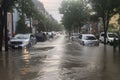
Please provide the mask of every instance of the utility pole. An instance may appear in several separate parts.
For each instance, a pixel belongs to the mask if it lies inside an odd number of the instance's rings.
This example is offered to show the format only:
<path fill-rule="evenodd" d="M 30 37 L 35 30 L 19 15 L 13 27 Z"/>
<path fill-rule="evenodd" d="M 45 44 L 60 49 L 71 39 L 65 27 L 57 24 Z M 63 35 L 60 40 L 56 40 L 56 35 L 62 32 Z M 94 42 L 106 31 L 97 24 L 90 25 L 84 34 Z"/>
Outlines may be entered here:
<path fill-rule="evenodd" d="M 2 53 L 3 40 L 3 18 L 4 12 L 3 14 L 3 9 L 4 3 L 3 5 L 4 1 L 3 0 L 1 1 L 0 14 L 0 50 Z"/>

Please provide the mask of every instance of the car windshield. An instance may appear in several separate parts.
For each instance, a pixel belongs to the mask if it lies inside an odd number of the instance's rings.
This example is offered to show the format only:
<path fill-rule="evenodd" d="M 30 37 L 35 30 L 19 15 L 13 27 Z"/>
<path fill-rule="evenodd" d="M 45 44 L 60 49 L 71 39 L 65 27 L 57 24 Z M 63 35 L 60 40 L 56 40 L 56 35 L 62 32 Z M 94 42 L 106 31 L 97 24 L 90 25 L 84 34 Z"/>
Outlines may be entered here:
<path fill-rule="evenodd" d="M 114 38 L 118 38 L 118 36 L 114 34 L 108 34 L 109 37 Z"/>
<path fill-rule="evenodd" d="M 17 35 L 13 38 L 16 39 L 29 39 L 29 36 L 27 35 L 20 34 L 18 35 Z"/>
<path fill-rule="evenodd" d="M 84 39 L 87 40 L 95 40 L 97 39 L 93 36 L 84 36 Z"/>

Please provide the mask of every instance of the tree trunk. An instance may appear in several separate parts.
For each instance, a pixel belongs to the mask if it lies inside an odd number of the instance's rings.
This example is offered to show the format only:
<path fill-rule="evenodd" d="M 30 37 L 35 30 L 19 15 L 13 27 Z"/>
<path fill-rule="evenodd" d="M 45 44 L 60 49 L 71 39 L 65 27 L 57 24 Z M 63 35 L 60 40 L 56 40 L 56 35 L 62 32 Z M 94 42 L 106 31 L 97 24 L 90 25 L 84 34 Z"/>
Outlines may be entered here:
<path fill-rule="evenodd" d="M 13 23 L 14 25 L 13 20 L 13 13 L 11 14 L 12 16 L 12 36 L 13 38 L 15 33 L 14 32 L 14 27 Z"/>
<path fill-rule="evenodd" d="M 5 29 L 5 50 L 7 53 L 8 49 L 8 36 L 7 23 L 7 12 L 10 6 L 10 4 L 9 0 L 4 0 L 4 4 L 2 5 L 4 5 L 3 10 L 4 8 L 4 13 L 3 20 L 4 18 L 3 22 L 4 20 L 3 24 Z"/>
<path fill-rule="evenodd" d="M 0 9 L 0 51 L 2 51 L 2 47 L 3 39 L 3 23 L 2 19 L 3 21 L 2 10 L 2 6 Z"/>
<path fill-rule="evenodd" d="M 5 30 L 5 51 L 8 51 L 8 36 L 7 23 L 7 11 L 5 6 L 4 12 L 5 14 L 4 13 L 4 18 L 5 22 L 4 20 Z"/>
<path fill-rule="evenodd" d="M 1 36 L 0 41 L 0 51 L 2 51 L 3 37 L 3 31 L 5 27 L 5 33 L 4 31 L 5 37 L 5 39 L 4 37 L 5 41 L 5 51 L 8 51 L 8 37 L 7 24 L 7 12 L 9 8 L 11 5 L 11 4 L 13 1 L 13 0 L 12 1 L 12 2 L 10 0 L 2 0 L 1 4 L 0 13 L 0 38 Z M 10 3 L 10 2 L 11 2 L 11 3 Z"/>
<path fill-rule="evenodd" d="M 0 10 L 0 51 L 2 51 L 3 43 L 3 35 L 4 23 L 3 25 L 4 21 L 3 22 L 4 18 L 3 15 L 4 17 L 4 11 L 3 13 L 4 8 L 5 0 L 2 0 Z"/>
<path fill-rule="evenodd" d="M 107 33 L 106 28 L 106 21 L 104 16 L 103 15 L 103 20 L 104 32 L 104 45 L 106 45 L 106 36 L 107 38 L 106 33 Z"/>

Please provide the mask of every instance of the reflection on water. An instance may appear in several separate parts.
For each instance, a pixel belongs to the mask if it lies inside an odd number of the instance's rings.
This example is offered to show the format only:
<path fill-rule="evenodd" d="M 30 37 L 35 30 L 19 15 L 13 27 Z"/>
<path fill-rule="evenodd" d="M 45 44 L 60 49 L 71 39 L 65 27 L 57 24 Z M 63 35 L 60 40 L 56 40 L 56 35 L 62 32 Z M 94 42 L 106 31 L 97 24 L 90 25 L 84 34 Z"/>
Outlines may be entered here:
<path fill-rule="evenodd" d="M 43 63 L 41 69 L 40 71 L 39 69 L 39 74 L 37 75 L 41 75 L 34 79 L 35 80 L 62 80 L 60 79 L 59 78 L 59 74 L 60 68 L 59 68 L 61 64 L 61 61 L 63 60 L 61 60 L 66 48 L 65 49 L 64 43 L 65 45 L 64 41 L 64 37 L 61 38 L 52 43 L 49 43 L 53 46 L 54 44 L 54 49 L 53 49 L 49 51 L 48 52 L 48 56 L 46 57 L 47 58 L 42 61 Z M 41 65 L 40 63 L 39 65 Z"/>
<path fill-rule="evenodd" d="M 114 46 L 105 45 L 107 46 L 101 45 L 98 47 L 92 47 L 80 46 L 81 49 L 77 54 L 75 50 L 77 49 L 71 44 L 72 45 L 68 44 L 70 45 L 66 48 L 68 48 L 64 56 L 63 57 L 61 65 L 60 69 L 61 67 L 60 75 L 61 73 L 61 80 L 120 80 L 120 56 L 118 48 L 117 47 L 115 53 L 113 47 Z"/>
<path fill-rule="evenodd" d="M 100 46 L 96 47 L 90 47 L 82 46 L 77 43 L 66 44 L 63 39 L 59 39 L 59 40 L 53 43 L 48 44 L 51 46 L 55 45 L 54 46 L 54 48 L 45 46 L 44 47 L 35 49 L 37 52 L 38 53 L 34 52 L 34 48 L 30 53 L 30 51 L 26 49 L 20 50 L 13 50 L 12 52 L 6 53 L 4 52 L 0 54 L 0 80 L 120 80 L 120 55 L 117 47 L 115 52 L 113 48 L 114 47 L 108 45 L 104 46 L 100 44 Z M 43 49 L 43 51 L 40 50 Z"/>
<path fill-rule="evenodd" d="M 30 63 L 30 55 L 28 50 L 26 49 L 22 49 L 24 50 L 15 50 L 11 52 L 6 53 L 4 52 L 0 54 L 0 75 L 1 73 L 0 78 L 0 80 L 29 80 L 27 79 L 31 80 L 38 74 L 32 71 L 32 65 Z"/>
<path fill-rule="evenodd" d="M 26 63 L 29 64 L 30 60 L 30 58 L 29 51 L 26 49 L 24 49 L 24 51 L 23 56 Z"/>
<path fill-rule="evenodd" d="M 2 80 L 12 80 L 13 79 L 14 80 L 14 75 L 11 75 L 15 73 L 12 73 L 16 70 L 14 70 L 14 66 L 11 65 L 13 65 L 12 62 L 12 58 L 11 54 L 3 52 L 4 53 L 0 53 L 0 75 L 1 73 L 0 78 Z"/>

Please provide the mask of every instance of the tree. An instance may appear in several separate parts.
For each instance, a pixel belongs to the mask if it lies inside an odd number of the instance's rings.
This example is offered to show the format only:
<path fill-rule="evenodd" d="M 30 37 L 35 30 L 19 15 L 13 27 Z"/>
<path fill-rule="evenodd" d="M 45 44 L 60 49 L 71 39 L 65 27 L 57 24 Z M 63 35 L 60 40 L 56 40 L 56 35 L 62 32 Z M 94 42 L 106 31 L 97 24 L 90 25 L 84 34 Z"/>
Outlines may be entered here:
<path fill-rule="evenodd" d="M 34 25 L 36 28 L 38 32 L 42 31 L 40 30 L 45 31 L 45 27 L 44 23 L 45 19 L 45 15 L 44 15 L 39 11 L 37 9 L 33 12 L 35 12 L 33 18 L 34 21 L 35 19 L 38 23 Z M 42 26 L 42 30 L 41 28 Z"/>
<path fill-rule="evenodd" d="M 59 10 L 61 14 L 63 14 L 62 22 L 66 29 L 70 32 L 73 30 L 75 31 L 76 29 L 79 30 L 77 29 L 81 30 L 82 25 L 86 22 L 87 22 L 89 14 L 89 12 L 88 8 L 84 2 L 83 0 L 78 0 L 72 1 L 74 0 L 70 0 L 68 1 L 63 1 L 61 6 L 62 6 Z"/>
<path fill-rule="evenodd" d="M 99 21 L 99 16 L 96 14 L 92 14 L 91 16 L 90 14 L 90 19 L 88 20 L 95 22 Z"/>
<path fill-rule="evenodd" d="M 31 23 L 31 17 L 32 19 L 35 15 L 37 11 L 37 9 L 35 9 L 34 2 L 33 4 L 32 0 L 18 0 L 16 3 L 15 9 L 16 8 L 17 9 L 19 13 L 20 19 L 17 23 L 17 29 L 16 33 L 26 33 L 30 32 L 30 34 L 32 30 L 30 29 L 32 29 L 31 26 L 32 21 Z M 25 23 L 25 21 L 26 17 L 30 22 L 30 27 L 29 29 Z M 22 25 L 22 26 L 21 27 L 21 25 Z"/>
<path fill-rule="evenodd" d="M 18 20 L 16 28 L 16 34 L 21 33 L 27 33 L 26 30 L 27 26 L 26 28 L 27 25 L 25 23 L 25 19 L 22 15 L 21 18 Z"/>
<path fill-rule="evenodd" d="M 103 20 L 104 32 L 106 35 L 108 28 L 109 22 L 112 16 L 115 15 L 115 14 L 120 12 L 120 0 L 114 0 L 116 1 L 112 0 L 89 0 L 90 4 L 91 2 L 92 8 L 96 13 L 98 16 L 99 18 L 100 16 Z M 104 44 L 106 44 L 106 36 L 104 37 L 105 39 L 104 40 Z"/>
<path fill-rule="evenodd" d="M 0 51 L 2 51 L 3 37 L 3 30 L 6 30 L 4 31 L 5 37 L 5 51 L 8 51 L 8 41 L 7 28 L 7 12 L 10 11 L 16 0 L 0 0 L 0 38 L 1 36 L 0 41 Z"/>
<path fill-rule="evenodd" d="M 45 28 L 45 31 L 61 31 L 63 29 L 61 25 L 50 15 L 48 16 L 50 17 L 45 17 L 43 24 Z"/>
<path fill-rule="evenodd" d="M 33 17 L 35 11 L 33 2 L 30 0 L 0 0 L 0 38 L 1 36 L 0 41 L 0 51 L 2 51 L 3 37 L 3 30 L 5 30 L 5 34 L 4 32 L 5 36 L 5 51 L 8 51 L 8 41 L 7 36 L 8 38 L 7 31 L 7 13 L 8 11 L 12 11 L 13 7 L 16 7 L 18 10 L 22 15 L 22 17 L 25 13 L 28 19 L 29 18 Z M 18 6 L 15 5 L 18 4 Z"/>
<path fill-rule="evenodd" d="M 33 17 L 34 14 L 36 9 L 35 10 L 34 3 L 31 1 L 33 0 L 17 0 L 16 3 L 15 9 L 16 8 L 20 14 L 20 16 L 27 16 L 27 18 L 29 18 Z"/>

